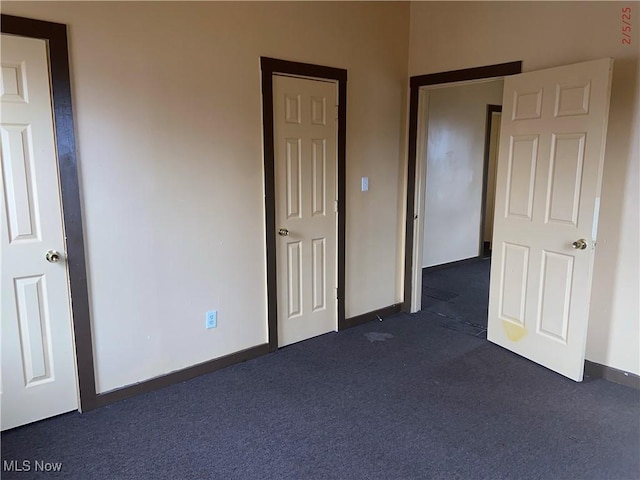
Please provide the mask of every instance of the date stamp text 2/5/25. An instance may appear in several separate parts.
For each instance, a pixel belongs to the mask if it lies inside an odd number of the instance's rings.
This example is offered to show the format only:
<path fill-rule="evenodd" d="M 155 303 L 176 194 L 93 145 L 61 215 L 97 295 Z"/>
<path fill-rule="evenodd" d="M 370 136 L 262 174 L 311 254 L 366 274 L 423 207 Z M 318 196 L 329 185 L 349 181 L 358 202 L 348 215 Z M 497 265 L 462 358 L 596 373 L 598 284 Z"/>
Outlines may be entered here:
<path fill-rule="evenodd" d="M 621 9 L 621 33 L 622 37 L 621 40 L 623 45 L 632 45 L 632 26 L 631 22 L 632 18 L 632 11 L 631 7 L 625 7 Z"/>

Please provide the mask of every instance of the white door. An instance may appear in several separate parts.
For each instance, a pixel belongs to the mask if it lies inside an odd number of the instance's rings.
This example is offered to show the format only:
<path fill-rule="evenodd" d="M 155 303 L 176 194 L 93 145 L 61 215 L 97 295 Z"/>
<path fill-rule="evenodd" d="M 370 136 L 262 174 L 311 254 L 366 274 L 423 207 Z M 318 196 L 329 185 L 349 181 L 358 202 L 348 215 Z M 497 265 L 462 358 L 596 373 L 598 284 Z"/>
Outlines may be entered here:
<path fill-rule="evenodd" d="M 73 410 L 78 408 L 76 369 L 66 263 L 64 259 L 65 244 L 53 126 L 47 48 L 45 40 L 2 35 L 1 48 L 2 71 L 0 97 L 1 113 L 1 253 L 0 258 L 1 316 L 1 425 L 3 430 Z M 45 258 L 48 250 L 59 251 L 59 261 L 52 263 Z"/>
<path fill-rule="evenodd" d="M 612 67 L 611 58 L 505 77 L 501 132 L 498 166 L 489 310 L 488 339 L 497 344 L 577 381 L 582 381 L 601 181 L 607 125 Z"/>
<path fill-rule="evenodd" d="M 274 105 L 274 132 L 276 207 L 277 244 L 278 330 L 279 347 L 337 330 L 337 301 L 336 296 L 337 274 L 337 234 L 336 199 L 337 165 L 337 83 L 282 76 L 274 76 L 273 83 Z"/>

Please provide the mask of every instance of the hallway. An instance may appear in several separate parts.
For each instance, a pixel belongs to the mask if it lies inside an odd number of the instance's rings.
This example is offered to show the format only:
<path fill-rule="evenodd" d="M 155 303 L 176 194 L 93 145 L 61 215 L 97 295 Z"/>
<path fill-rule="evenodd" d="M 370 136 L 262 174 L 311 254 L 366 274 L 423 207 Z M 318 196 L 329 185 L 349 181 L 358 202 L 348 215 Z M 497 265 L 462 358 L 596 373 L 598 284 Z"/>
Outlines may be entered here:
<path fill-rule="evenodd" d="M 490 258 L 486 258 L 479 261 L 454 265 L 437 269 L 423 270 L 422 310 L 436 314 L 433 318 L 441 327 L 486 339 L 490 264 Z"/>

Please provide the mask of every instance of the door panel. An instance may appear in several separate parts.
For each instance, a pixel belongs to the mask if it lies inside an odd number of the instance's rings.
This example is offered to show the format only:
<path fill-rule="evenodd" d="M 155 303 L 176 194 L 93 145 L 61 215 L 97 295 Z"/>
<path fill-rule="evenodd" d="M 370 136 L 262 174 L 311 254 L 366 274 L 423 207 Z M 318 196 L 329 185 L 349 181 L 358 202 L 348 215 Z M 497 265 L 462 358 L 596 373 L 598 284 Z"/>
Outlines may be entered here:
<path fill-rule="evenodd" d="M 22 361 L 24 373 L 24 384 L 28 387 L 37 382 L 51 380 L 51 354 L 52 346 L 50 342 L 50 335 L 46 333 L 50 328 L 50 317 L 44 295 L 46 288 L 44 275 L 34 276 L 14 279 L 15 293 L 17 306 L 18 328 L 20 335 L 19 343 L 22 351 Z"/>
<path fill-rule="evenodd" d="M 287 242 L 287 268 L 286 275 L 288 288 L 287 292 L 289 309 L 288 307 L 287 318 L 290 319 L 302 315 L 303 293 L 303 288 L 302 281 L 303 277 L 302 266 L 302 246 L 300 241 Z"/>
<path fill-rule="evenodd" d="M 538 150 L 538 135 L 524 135 L 522 136 L 513 137 L 509 154 L 508 166 L 507 201 L 506 217 L 519 217 L 527 220 L 531 220 L 533 205 L 533 200 L 536 166 Z"/>
<path fill-rule="evenodd" d="M 336 271 L 337 229 L 335 205 L 337 170 L 337 124 L 333 111 L 337 101 L 337 83 L 274 75 L 274 141 L 276 176 L 276 226 L 286 234 L 277 237 L 278 327 L 279 346 L 283 346 L 337 329 Z"/>
<path fill-rule="evenodd" d="M 65 244 L 53 127 L 48 65 L 47 47 L 44 40 L 2 35 L 2 74 L 0 95 L 2 118 L 0 127 L 2 191 L 0 196 L 2 221 L 1 226 L 1 263 L 2 366 L 1 421 L 3 430 L 79 408 L 67 269 L 63 252 L 59 263 L 48 263 L 44 253 L 50 250 L 64 252 Z"/>
<path fill-rule="evenodd" d="M 566 343 L 569 317 L 569 302 L 573 280 L 573 269 L 574 257 L 570 255 L 560 254 L 554 252 L 542 251 L 542 269 L 540 283 L 541 287 L 540 302 L 538 313 L 537 329 L 541 334 L 545 334 L 562 342 Z"/>
<path fill-rule="evenodd" d="M 611 83 L 612 60 L 605 59 L 506 77 L 498 163 L 494 231 L 494 253 L 491 270 L 488 336 L 489 340 L 577 381 L 582 381 L 596 231 L 597 208 L 599 200 Z M 586 248 L 581 250 L 580 239 L 585 239 Z"/>
<path fill-rule="evenodd" d="M 326 184 L 326 139 L 312 139 L 312 216 L 327 216 L 326 205 L 326 195 L 327 191 Z"/>
<path fill-rule="evenodd" d="M 566 223 L 577 227 L 577 216 L 580 199 L 580 188 L 581 184 L 585 141 L 585 132 L 575 134 L 552 134 L 551 164 L 549 169 L 546 217 L 546 222 Z"/>
<path fill-rule="evenodd" d="M 3 173 L 6 180 L 7 189 L 6 196 L 8 223 L 10 242 L 14 243 L 25 240 L 36 239 L 40 237 L 40 227 L 37 221 L 34 193 L 34 174 L 32 166 L 32 155 L 29 149 L 32 142 L 29 125 L 13 125 L 3 124 L 0 128 L 0 135 L 7 152 L 6 159 L 3 163 Z"/>
<path fill-rule="evenodd" d="M 313 298 L 312 307 L 313 312 L 326 309 L 326 289 L 327 285 L 326 278 L 326 239 L 324 238 L 312 240 L 312 294 Z"/>
<path fill-rule="evenodd" d="M 505 242 L 503 245 L 503 266 L 501 278 L 502 282 L 500 288 L 501 295 L 500 302 L 500 315 L 503 319 L 519 325 L 524 325 L 525 307 L 529 260 L 529 248 L 525 246 L 512 244 Z"/>

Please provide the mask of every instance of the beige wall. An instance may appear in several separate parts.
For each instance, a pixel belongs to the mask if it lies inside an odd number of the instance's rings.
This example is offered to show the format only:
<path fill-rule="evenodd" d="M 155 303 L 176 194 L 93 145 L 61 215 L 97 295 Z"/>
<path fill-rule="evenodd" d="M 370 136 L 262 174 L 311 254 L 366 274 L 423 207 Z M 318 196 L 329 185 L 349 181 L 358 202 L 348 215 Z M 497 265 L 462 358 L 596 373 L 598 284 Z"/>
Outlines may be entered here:
<path fill-rule="evenodd" d="M 407 78 L 409 5 L 400 3 L 212 3 L 121 2 L 20 3 L 2 2 L 3 13 L 63 23 L 69 27 L 72 78 L 84 216 L 98 392 L 104 392 L 267 342 L 260 72 L 260 55 L 348 69 L 347 182 L 347 317 L 399 302 L 397 257 L 400 245 L 397 230 L 403 200 L 399 187 Z M 205 310 L 218 309 L 218 329 L 205 331 Z M 365 194 L 359 191 L 359 177 L 368 175 L 371 189 Z"/>
<path fill-rule="evenodd" d="M 479 250 L 481 219 L 483 204 L 484 157 L 487 110 L 487 104 L 502 105 L 503 80 L 428 89 L 428 129 L 426 161 L 423 257 L 423 268 L 478 256 Z"/>
<path fill-rule="evenodd" d="M 615 59 L 606 157 L 603 178 L 601 208 L 586 358 L 593 361 L 640 375 L 639 338 L 640 325 L 638 295 L 640 290 L 639 273 L 639 164 L 640 108 L 639 39 L 636 27 L 632 46 L 622 45 L 620 12 L 623 6 L 632 6 L 637 17 L 639 2 L 416 2 L 411 4 L 411 22 L 409 74 L 416 75 L 518 60 L 523 60 L 523 72 L 606 57 Z"/>

